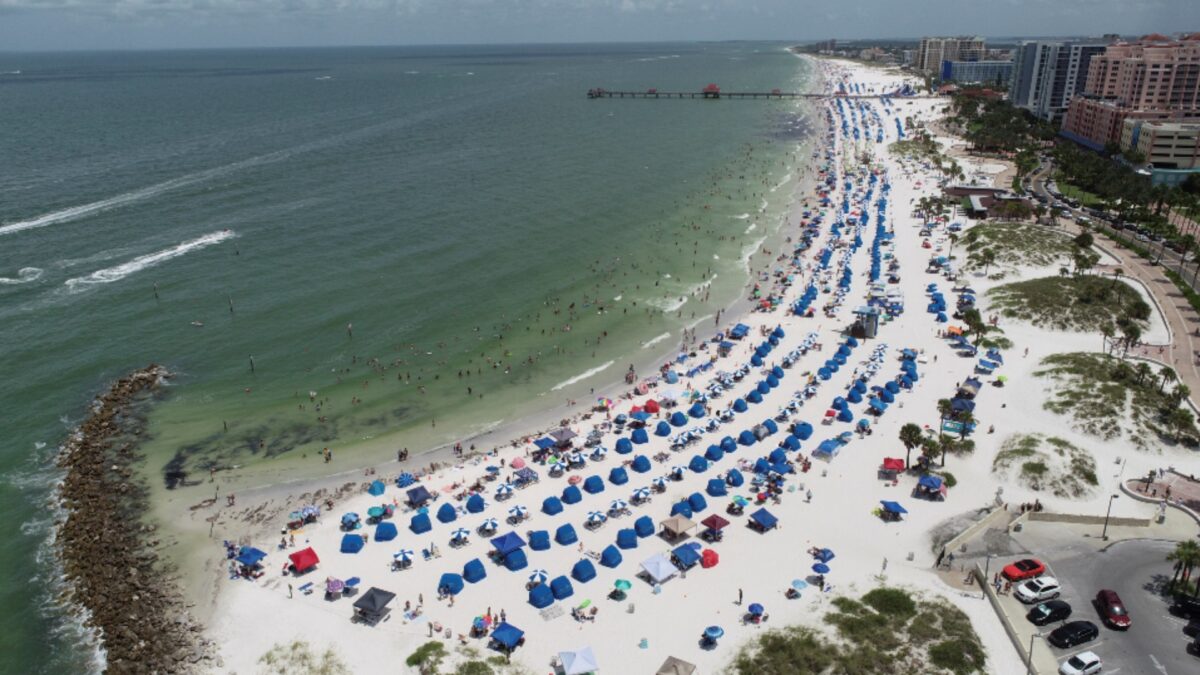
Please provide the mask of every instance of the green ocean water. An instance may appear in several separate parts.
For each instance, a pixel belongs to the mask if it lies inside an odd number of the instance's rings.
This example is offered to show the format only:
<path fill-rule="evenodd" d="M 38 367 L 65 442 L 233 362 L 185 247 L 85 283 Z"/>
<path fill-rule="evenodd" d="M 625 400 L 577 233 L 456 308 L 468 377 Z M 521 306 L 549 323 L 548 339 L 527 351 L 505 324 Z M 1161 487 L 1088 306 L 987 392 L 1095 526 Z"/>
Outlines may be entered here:
<path fill-rule="evenodd" d="M 0 444 L 0 535 L 11 544 L 0 550 L 0 672 L 79 672 L 93 654 L 51 602 L 55 573 L 46 543 L 54 513 L 46 504 L 55 477 L 50 457 L 94 394 L 120 373 L 157 361 L 178 375 L 151 417 L 146 473 L 159 490 L 207 477 L 208 468 L 271 471 L 314 461 L 323 446 L 355 461 L 381 459 L 406 446 L 415 455 L 549 407 L 570 414 L 591 401 L 590 390 L 617 381 L 630 364 L 646 369 L 679 346 L 681 328 L 697 324 L 702 337 L 747 282 L 746 262 L 786 205 L 804 117 L 794 102 L 591 101 L 587 88 L 696 90 L 712 81 L 731 91 L 803 88 L 805 64 L 773 43 L 706 44 L 403 48 L 129 53 L 0 54 L 0 155 L 0 380 L 6 432 Z"/>

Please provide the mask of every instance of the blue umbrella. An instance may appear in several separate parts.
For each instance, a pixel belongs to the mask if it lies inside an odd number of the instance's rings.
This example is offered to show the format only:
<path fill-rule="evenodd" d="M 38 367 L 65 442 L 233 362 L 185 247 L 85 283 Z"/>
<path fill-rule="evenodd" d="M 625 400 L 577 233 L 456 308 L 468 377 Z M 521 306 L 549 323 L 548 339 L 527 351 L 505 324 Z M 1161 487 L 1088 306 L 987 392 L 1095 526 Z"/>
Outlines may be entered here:
<path fill-rule="evenodd" d="M 817 563 L 812 566 L 813 571 L 818 574 L 826 574 L 830 572 L 830 567 L 823 563 Z"/>
<path fill-rule="evenodd" d="M 516 518 L 524 518 L 527 513 L 528 509 L 526 507 L 518 505 L 513 507 L 508 511 L 510 515 Z"/>
<path fill-rule="evenodd" d="M 704 631 L 704 635 L 710 639 L 716 640 L 724 636 L 724 630 L 719 626 L 714 625 L 707 627 Z"/>
<path fill-rule="evenodd" d="M 548 574 L 545 570 L 539 569 L 529 575 L 529 581 L 535 583 L 541 584 L 546 582 L 548 578 Z"/>
<path fill-rule="evenodd" d="M 410 472 L 405 472 L 400 474 L 396 480 L 397 486 L 402 488 L 411 486 L 415 482 L 415 478 Z"/>
<path fill-rule="evenodd" d="M 760 615 L 764 614 L 765 610 L 761 604 L 757 603 L 753 603 L 748 606 L 748 610 L 750 614 L 755 615 Z"/>
<path fill-rule="evenodd" d="M 797 590 L 802 590 L 808 586 L 807 582 L 803 580 L 799 579 L 794 579 L 791 583 L 792 587 Z"/>

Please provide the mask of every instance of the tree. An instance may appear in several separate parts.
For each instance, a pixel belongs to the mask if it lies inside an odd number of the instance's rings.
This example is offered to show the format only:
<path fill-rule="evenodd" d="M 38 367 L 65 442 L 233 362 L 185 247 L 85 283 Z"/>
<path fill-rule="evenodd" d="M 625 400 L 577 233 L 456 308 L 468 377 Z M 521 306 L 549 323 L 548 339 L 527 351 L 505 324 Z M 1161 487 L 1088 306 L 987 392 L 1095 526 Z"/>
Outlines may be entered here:
<path fill-rule="evenodd" d="M 972 413 L 968 411 L 963 411 L 957 414 L 956 419 L 961 425 L 959 432 L 960 437 L 960 441 L 965 441 L 966 437 L 969 432 L 969 427 L 977 422 Z M 943 467 L 944 465 L 944 453 L 943 455 Z"/>
<path fill-rule="evenodd" d="M 1181 580 L 1186 585 L 1191 576 L 1192 571 L 1200 562 L 1200 546 L 1196 541 L 1189 539 L 1177 543 L 1175 549 L 1168 553 L 1166 557 L 1166 561 L 1174 563 L 1175 573 L 1171 586 L 1174 587 L 1177 581 Z M 1200 583 L 1196 586 L 1200 590 Z"/>
<path fill-rule="evenodd" d="M 953 259 L 952 253 L 955 243 L 959 240 L 959 235 L 955 233 L 951 233 L 948 235 L 949 245 L 947 255 L 947 259 Z"/>
<path fill-rule="evenodd" d="M 1162 393 L 1167 381 L 1174 382 L 1178 379 L 1176 372 L 1168 366 L 1164 366 L 1160 369 L 1159 374 L 1162 379 L 1160 383 L 1159 392 Z"/>
<path fill-rule="evenodd" d="M 1123 268 L 1117 267 L 1112 271 L 1113 277 L 1113 286 L 1115 287 L 1120 278 L 1124 273 Z"/>
<path fill-rule="evenodd" d="M 980 262 L 985 265 L 985 271 L 984 276 L 987 277 L 990 270 L 990 265 L 996 263 L 996 252 L 991 248 L 985 248 L 980 253 Z"/>
<path fill-rule="evenodd" d="M 1196 244 L 1196 240 L 1194 236 L 1190 234 L 1184 234 L 1178 241 L 1180 249 L 1180 259 L 1177 274 L 1182 275 L 1188 254 L 1194 251 Z"/>
<path fill-rule="evenodd" d="M 1182 407 L 1176 407 L 1167 415 L 1166 422 L 1174 432 L 1175 440 L 1179 441 L 1193 433 L 1195 429 L 1194 425 L 1195 419 L 1192 413 L 1188 410 Z"/>
<path fill-rule="evenodd" d="M 989 328 L 978 309 L 973 308 L 966 310 L 963 314 L 963 321 L 973 339 L 974 345 L 978 347 Z"/>
<path fill-rule="evenodd" d="M 1190 394 L 1190 388 L 1183 384 L 1177 384 L 1172 390 L 1170 397 L 1176 406 L 1180 405 L 1183 401 L 1187 399 Z"/>
<path fill-rule="evenodd" d="M 1139 362 L 1135 370 L 1137 377 L 1137 382 L 1140 386 L 1144 381 L 1148 381 L 1153 375 L 1153 369 L 1149 364 L 1144 361 Z"/>
<path fill-rule="evenodd" d="M 906 448 L 906 460 L 905 465 L 906 469 L 911 467 L 911 451 L 922 443 L 924 436 L 922 429 L 916 424 L 912 423 L 908 423 L 903 425 L 899 432 L 899 439 Z"/>
<path fill-rule="evenodd" d="M 1081 249 L 1088 249 L 1092 247 L 1094 243 L 1094 238 L 1092 234 L 1085 230 L 1075 237 L 1072 242 Z"/>

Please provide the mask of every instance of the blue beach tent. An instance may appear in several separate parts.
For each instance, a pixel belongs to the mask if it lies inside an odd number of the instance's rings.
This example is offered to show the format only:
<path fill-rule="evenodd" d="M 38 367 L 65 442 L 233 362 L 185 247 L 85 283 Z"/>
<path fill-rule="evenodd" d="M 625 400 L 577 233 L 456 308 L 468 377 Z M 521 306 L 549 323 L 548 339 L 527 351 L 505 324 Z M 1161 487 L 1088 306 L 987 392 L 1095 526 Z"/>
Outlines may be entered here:
<path fill-rule="evenodd" d="M 573 544 L 578 541 L 576 533 L 572 525 L 568 523 L 561 526 L 556 530 L 555 541 L 560 545 L 565 546 Z"/>
<path fill-rule="evenodd" d="M 564 504 L 572 505 L 579 503 L 582 499 L 582 494 L 578 487 L 574 485 L 569 485 L 562 491 L 561 500 Z"/>
<path fill-rule="evenodd" d="M 725 481 L 720 478 L 715 478 L 708 481 L 706 487 L 706 493 L 712 497 L 720 497 L 728 495 Z"/>
<path fill-rule="evenodd" d="M 548 531 L 544 530 L 536 530 L 528 533 L 529 541 L 529 546 L 532 550 L 539 551 L 548 550 L 550 547 L 550 537 Z"/>
<path fill-rule="evenodd" d="M 343 536 L 340 547 L 340 552 L 354 554 L 359 552 L 364 547 L 365 543 L 362 535 L 350 533 L 348 533 Z"/>
<path fill-rule="evenodd" d="M 757 442 L 757 438 L 751 430 L 743 430 L 738 437 L 739 444 L 746 446 L 750 446 Z"/>
<path fill-rule="evenodd" d="M 628 454 L 632 452 L 632 442 L 627 438 L 622 437 L 617 440 L 615 449 L 618 454 Z"/>
<path fill-rule="evenodd" d="M 474 494 L 469 497 L 466 502 L 466 509 L 469 513 L 476 514 L 482 512 L 485 508 L 486 504 L 482 496 L 478 494 Z"/>
<path fill-rule="evenodd" d="M 449 523 L 455 521 L 457 518 L 457 511 L 450 503 L 444 503 L 437 512 L 437 519 L 443 523 Z"/>
<path fill-rule="evenodd" d="M 649 442 L 648 434 L 644 428 L 638 428 L 633 430 L 630 437 L 633 444 L 645 444 Z"/>
<path fill-rule="evenodd" d="M 630 528 L 625 528 L 617 531 L 616 541 L 616 545 L 623 550 L 633 549 L 637 547 L 637 535 L 634 529 Z"/>
<path fill-rule="evenodd" d="M 464 580 L 460 575 L 452 573 L 445 573 L 440 578 L 438 585 L 438 589 L 447 592 L 451 595 L 457 595 L 464 589 Z"/>
<path fill-rule="evenodd" d="M 610 472 L 608 481 L 615 485 L 625 485 L 628 481 L 628 474 L 624 468 L 619 466 L 613 468 Z"/>
<path fill-rule="evenodd" d="M 763 531 L 772 529 L 777 525 L 778 519 L 765 509 L 760 509 L 751 515 L 751 518 Z"/>
<path fill-rule="evenodd" d="M 618 566 L 622 562 L 623 558 L 619 550 L 614 545 L 609 545 L 602 551 L 600 559 L 600 564 L 605 567 L 614 568 Z"/>
<path fill-rule="evenodd" d="M 656 529 L 654 522 L 649 516 L 643 515 L 636 520 L 634 524 L 634 529 L 637 535 L 643 538 L 651 536 L 655 533 Z"/>
<path fill-rule="evenodd" d="M 686 518 L 691 518 L 692 514 L 690 503 L 686 500 L 681 500 L 673 505 L 670 512 L 670 516 L 681 515 Z"/>
<path fill-rule="evenodd" d="M 383 494 L 385 490 L 385 485 L 381 480 L 376 480 L 371 483 L 368 491 L 370 495 L 375 496 L 379 496 Z"/>
<path fill-rule="evenodd" d="M 708 447 L 705 453 L 704 457 L 708 460 L 712 462 L 720 461 L 724 456 L 724 452 L 719 445 L 713 444 Z"/>
<path fill-rule="evenodd" d="M 583 483 L 584 490 L 590 494 L 597 494 L 603 492 L 605 489 L 605 485 L 603 480 L 599 475 L 589 476 Z"/>
<path fill-rule="evenodd" d="M 465 581 L 473 584 L 486 578 L 486 571 L 482 563 L 478 558 L 474 558 L 464 565 L 462 576 Z"/>
<path fill-rule="evenodd" d="M 655 435 L 661 437 L 665 437 L 671 435 L 671 426 L 665 421 L 659 421 L 655 428 Z"/>
<path fill-rule="evenodd" d="M 687 416 L 683 413 L 679 411 L 675 411 L 670 417 L 670 425 L 676 427 L 684 427 L 687 423 Z"/>
<path fill-rule="evenodd" d="M 688 501 L 690 507 L 693 513 L 697 513 L 701 512 L 707 508 L 707 502 L 702 494 L 698 492 L 694 492 L 689 496 Z"/>
<path fill-rule="evenodd" d="M 574 594 L 573 586 L 570 581 L 566 576 L 559 576 L 551 581 L 549 587 L 555 599 L 560 600 L 570 597 Z"/>
<path fill-rule="evenodd" d="M 726 475 L 725 479 L 728 485 L 732 487 L 741 487 L 744 483 L 744 478 L 741 472 L 736 469 L 731 469 Z"/>
<path fill-rule="evenodd" d="M 739 413 L 743 413 L 748 410 L 748 406 L 746 401 L 742 398 L 737 398 L 733 403 L 732 407 L 735 412 Z"/>
<path fill-rule="evenodd" d="M 731 436 L 725 436 L 720 443 L 721 450 L 726 453 L 734 453 L 737 449 L 737 443 Z"/>
<path fill-rule="evenodd" d="M 695 455 L 689 463 L 689 469 L 696 473 L 700 473 L 706 471 L 708 467 L 708 462 L 703 456 Z"/>
<path fill-rule="evenodd" d="M 545 499 L 542 506 L 542 512 L 551 516 L 556 515 L 562 512 L 564 507 L 561 501 L 556 497 L 552 496 Z"/>
<path fill-rule="evenodd" d="M 431 521 L 427 513 L 417 513 L 411 518 L 410 525 L 410 530 L 416 534 L 422 534 L 431 531 Z"/>
<path fill-rule="evenodd" d="M 506 622 L 503 622 L 496 627 L 490 638 L 510 652 L 516 647 L 524 635 L 524 632 Z"/>
<path fill-rule="evenodd" d="M 703 404 L 697 402 L 689 409 L 688 413 L 691 417 L 696 418 L 702 418 L 706 416 L 707 412 L 705 409 Z"/>
<path fill-rule="evenodd" d="M 701 558 L 700 554 L 691 546 L 685 544 L 676 548 L 672 551 L 672 555 L 676 560 L 679 566 L 685 569 L 690 568 L 700 562 Z"/>
<path fill-rule="evenodd" d="M 585 558 L 580 560 L 573 566 L 571 574 L 572 578 L 581 583 L 586 583 L 596 577 L 596 571 L 594 566 L 590 560 Z"/>
<path fill-rule="evenodd" d="M 523 569 L 528 566 L 527 556 L 523 549 L 517 549 L 504 556 L 504 564 L 507 569 L 515 572 Z M 548 538 L 546 544 L 548 548 Z"/>
<path fill-rule="evenodd" d="M 499 555 L 505 556 L 524 547 L 526 543 L 521 537 L 514 532 L 510 532 L 505 534 L 491 539 L 490 542 Z"/>
<path fill-rule="evenodd" d="M 643 455 L 639 455 L 634 458 L 631 467 L 635 472 L 642 473 L 646 473 L 652 468 L 649 459 Z"/>
<path fill-rule="evenodd" d="M 784 439 L 782 447 L 792 451 L 799 450 L 801 446 L 800 440 L 795 435 L 789 435 Z"/>
<path fill-rule="evenodd" d="M 793 434 L 802 441 L 806 441 L 812 436 L 814 429 L 812 425 L 806 422 L 800 422 L 792 426 Z"/>
<path fill-rule="evenodd" d="M 375 541 L 390 541 L 396 538 L 398 532 L 395 524 L 389 521 L 386 521 L 379 524 L 376 528 L 374 534 Z"/>
<path fill-rule="evenodd" d="M 555 600 L 553 592 L 547 584 L 538 584 L 529 591 L 529 603 L 537 609 L 543 609 L 551 605 Z"/>
<path fill-rule="evenodd" d="M 753 404 L 757 404 L 761 403 L 763 399 L 761 393 L 755 389 L 750 391 L 745 397 L 748 402 Z"/>

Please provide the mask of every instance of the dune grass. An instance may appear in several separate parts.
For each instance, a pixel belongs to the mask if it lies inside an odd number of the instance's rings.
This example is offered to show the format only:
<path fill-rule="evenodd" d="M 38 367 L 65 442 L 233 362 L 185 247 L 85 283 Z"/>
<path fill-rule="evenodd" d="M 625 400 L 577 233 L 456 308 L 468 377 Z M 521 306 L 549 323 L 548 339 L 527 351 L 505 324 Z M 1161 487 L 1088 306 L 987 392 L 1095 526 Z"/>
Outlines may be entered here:
<path fill-rule="evenodd" d="M 1059 497 L 1074 499 L 1085 498 L 1093 494 L 1098 486 L 1095 462 L 1090 453 L 1061 438 L 1049 437 L 1039 434 L 1017 434 L 1005 440 L 993 460 L 993 473 L 1009 476 L 1029 489 L 1049 492 Z"/>
<path fill-rule="evenodd" d="M 1119 318 L 1130 318 L 1144 328 L 1151 314 L 1151 308 L 1134 288 L 1116 279 L 1097 275 L 1043 277 L 1001 285 L 988 292 L 993 308 L 1008 318 L 1030 322 L 1040 327 L 1069 331 L 1099 332 L 1107 328 L 1111 330 Z"/>
<path fill-rule="evenodd" d="M 1055 229 L 1036 224 L 1013 222 L 985 222 L 973 227 L 963 234 L 956 247 L 966 253 L 965 270 L 985 269 L 982 253 L 985 249 L 991 249 L 996 256 L 990 270 L 999 270 L 1021 266 L 1047 267 L 1060 265 L 1070 260 L 1074 246 L 1071 240 Z"/>

